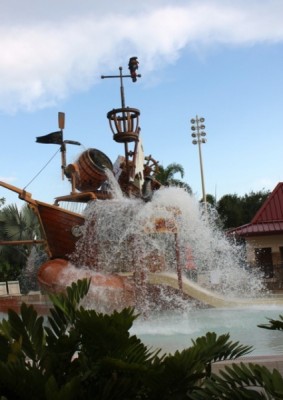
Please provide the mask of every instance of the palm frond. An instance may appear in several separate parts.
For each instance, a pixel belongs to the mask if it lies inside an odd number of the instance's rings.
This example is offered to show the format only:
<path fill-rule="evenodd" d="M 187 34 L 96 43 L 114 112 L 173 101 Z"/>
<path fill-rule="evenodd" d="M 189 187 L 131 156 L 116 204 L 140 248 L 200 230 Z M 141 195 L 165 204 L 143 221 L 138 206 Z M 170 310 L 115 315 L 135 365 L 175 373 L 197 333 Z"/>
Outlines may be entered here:
<path fill-rule="evenodd" d="M 269 323 L 267 324 L 259 324 L 258 327 L 271 330 L 283 330 L 283 316 L 281 315 L 279 315 L 279 320 L 276 320 L 268 318 Z"/>

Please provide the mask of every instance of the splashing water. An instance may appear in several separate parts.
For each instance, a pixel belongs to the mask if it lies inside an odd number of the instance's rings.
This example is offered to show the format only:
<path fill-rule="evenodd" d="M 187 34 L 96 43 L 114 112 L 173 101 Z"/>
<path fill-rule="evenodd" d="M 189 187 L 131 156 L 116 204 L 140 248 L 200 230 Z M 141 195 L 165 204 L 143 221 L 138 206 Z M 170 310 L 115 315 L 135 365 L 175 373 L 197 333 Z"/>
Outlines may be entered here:
<path fill-rule="evenodd" d="M 138 291 L 138 296 L 143 302 L 143 307 L 147 300 L 146 277 L 148 272 L 175 272 L 179 269 L 183 276 L 194 279 L 200 285 L 216 291 L 228 297 L 257 297 L 262 294 L 264 287 L 260 276 L 245 267 L 243 248 L 230 242 L 225 235 L 217 226 L 215 214 L 211 209 L 205 213 L 195 198 L 181 188 L 170 187 L 156 191 L 151 202 L 145 203 L 140 199 L 132 198 L 124 198 L 119 191 L 116 199 L 91 202 L 85 210 L 86 222 L 82 230 L 82 236 L 77 243 L 76 251 L 71 258 L 72 262 L 78 267 L 91 268 L 96 273 L 110 274 L 117 273 L 133 273 Z M 166 297 L 162 288 L 158 293 L 159 298 Z"/>

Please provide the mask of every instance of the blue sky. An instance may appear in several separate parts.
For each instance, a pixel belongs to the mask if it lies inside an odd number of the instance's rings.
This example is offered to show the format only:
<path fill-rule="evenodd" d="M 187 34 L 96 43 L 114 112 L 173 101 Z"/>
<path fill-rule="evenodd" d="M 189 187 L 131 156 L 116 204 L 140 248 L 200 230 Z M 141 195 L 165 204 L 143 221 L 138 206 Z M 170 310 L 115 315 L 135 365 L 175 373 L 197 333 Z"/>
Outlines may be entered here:
<path fill-rule="evenodd" d="M 69 183 L 61 179 L 59 146 L 35 143 L 35 138 L 57 130 L 57 115 L 59 111 L 67 114 L 64 138 L 80 141 L 83 147 L 67 145 L 67 163 L 74 162 L 80 152 L 91 146 L 102 151 L 114 162 L 119 154 L 123 154 L 123 147 L 113 141 L 106 114 L 112 109 L 120 107 L 119 80 L 101 80 L 100 75 L 118 74 L 120 65 L 127 74 L 128 57 L 138 56 L 141 77 L 136 84 L 125 79 L 126 105 L 140 109 L 141 136 L 145 153 L 152 156 L 165 166 L 173 162 L 181 163 L 185 170 L 184 180 L 191 186 L 197 198 L 202 196 L 198 151 L 191 138 L 190 119 L 197 115 L 205 118 L 207 141 L 202 150 L 206 192 L 215 195 L 219 199 L 226 194 L 243 194 L 264 189 L 272 190 L 282 178 L 283 116 L 283 0 L 163 0 L 125 1 L 75 0 L 25 0 L 25 2 L 0 0 L 0 118 L 1 140 L 0 179 L 32 193 L 35 199 L 50 202 L 56 197 L 70 192 Z M 17 196 L 0 187 L 0 197 L 5 197 L 7 203 L 18 202 Z"/>

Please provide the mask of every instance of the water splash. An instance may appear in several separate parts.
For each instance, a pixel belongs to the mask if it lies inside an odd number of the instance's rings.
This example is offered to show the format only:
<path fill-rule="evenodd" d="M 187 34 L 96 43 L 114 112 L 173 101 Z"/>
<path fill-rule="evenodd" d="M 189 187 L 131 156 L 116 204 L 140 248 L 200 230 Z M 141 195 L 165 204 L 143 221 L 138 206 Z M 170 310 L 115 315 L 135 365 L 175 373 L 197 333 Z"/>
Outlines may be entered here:
<path fill-rule="evenodd" d="M 244 259 L 244 249 L 228 240 L 223 231 L 218 228 L 215 213 L 211 210 L 204 212 L 199 203 L 182 188 L 169 187 L 160 190 L 155 193 L 151 202 L 145 203 L 139 199 L 124 198 L 118 190 L 118 196 L 112 200 L 94 201 L 89 204 L 85 211 L 86 222 L 82 230 L 82 236 L 77 243 L 76 251 L 71 258 L 72 262 L 79 268 L 90 268 L 96 273 L 112 274 L 117 273 L 133 273 L 136 286 L 136 295 L 143 304 L 142 308 L 147 307 L 149 300 L 147 288 L 147 273 L 152 272 L 168 271 L 181 274 L 196 281 L 201 285 L 218 292 L 228 297 L 257 297 L 262 294 L 264 287 L 260 276 L 252 270 L 247 269 Z M 166 297 L 164 290 L 158 292 L 159 299 Z"/>
<path fill-rule="evenodd" d="M 39 289 L 37 277 L 39 267 L 48 259 L 47 254 L 41 249 L 34 246 L 31 250 L 26 263 L 25 267 L 23 268 L 19 277 L 20 284 L 22 293 L 27 293 L 30 291 L 35 291 Z"/>
<path fill-rule="evenodd" d="M 120 186 L 118 182 L 118 179 L 119 175 L 118 175 L 115 177 L 112 172 L 108 169 L 106 169 L 105 172 L 107 177 L 107 181 L 108 189 L 114 199 L 123 201 L 124 196 Z"/>

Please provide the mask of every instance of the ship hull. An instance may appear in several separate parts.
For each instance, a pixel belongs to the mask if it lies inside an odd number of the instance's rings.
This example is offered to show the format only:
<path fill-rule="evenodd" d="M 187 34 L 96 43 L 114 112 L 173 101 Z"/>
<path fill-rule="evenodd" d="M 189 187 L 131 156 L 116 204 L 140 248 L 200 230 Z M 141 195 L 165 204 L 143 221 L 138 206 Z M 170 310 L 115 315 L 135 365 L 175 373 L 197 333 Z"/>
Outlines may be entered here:
<path fill-rule="evenodd" d="M 50 259 L 58 258 L 69 259 L 70 256 L 75 250 L 76 243 L 80 235 L 80 227 L 84 224 L 85 220 L 83 216 L 77 213 L 72 212 L 51 204 L 35 201 L 36 205 L 35 210 L 38 215 L 45 239 L 47 243 Z"/>
<path fill-rule="evenodd" d="M 58 206 L 36 200 L 32 198 L 31 194 L 26 191 L 4 182 L 0 181 L 0 186 L 1 186 L 18 194 L 20 199 L 29 204 L 38 217 L 42 232 L 43 239 L 45 242 L 49 257 L 52 259 L 57 258 L 69 259 L 70 255 L 74 252 L 77 240 L 79 239 L 80 233 L 80 227 L 84 224 L 85 219 L 81 214 L 70 211 Z M 88 193 L 83 195 L 85 201 L 96 198 L 95 196 L 91 197 Z M 62 200 L 66 198 L 72 198 L 79 199 L 83 196 L 79 195 L 69 196 L 65 196 Z M 37 243 L 35 239 L 32 243 Z M 6 243 L 8 246 L 9 242 Z"/>

